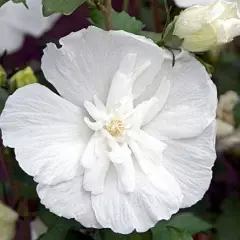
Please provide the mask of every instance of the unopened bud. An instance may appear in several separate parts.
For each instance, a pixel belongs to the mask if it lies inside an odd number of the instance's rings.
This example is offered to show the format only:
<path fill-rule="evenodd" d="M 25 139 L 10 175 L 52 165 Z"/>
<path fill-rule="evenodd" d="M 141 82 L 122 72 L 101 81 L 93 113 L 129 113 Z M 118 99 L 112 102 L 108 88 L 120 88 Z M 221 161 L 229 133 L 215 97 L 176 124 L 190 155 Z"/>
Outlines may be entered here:
<path fill-rule="evenodd" d="M 7 76 L 7 75 L 3 67 L 0 65 L 0 86 L 3 86 L 6 80 Z"/>
<path fill-rule="evenodd" d="M 37 79 L 34 73 L 30 67 L 26 67 L 25 69 L 19 71 L 12 76 L 10 80 L 10 91 L 12 92 L 19 88 L 23 87 L 27 85 L 32 84 L 37 82 Z"/>

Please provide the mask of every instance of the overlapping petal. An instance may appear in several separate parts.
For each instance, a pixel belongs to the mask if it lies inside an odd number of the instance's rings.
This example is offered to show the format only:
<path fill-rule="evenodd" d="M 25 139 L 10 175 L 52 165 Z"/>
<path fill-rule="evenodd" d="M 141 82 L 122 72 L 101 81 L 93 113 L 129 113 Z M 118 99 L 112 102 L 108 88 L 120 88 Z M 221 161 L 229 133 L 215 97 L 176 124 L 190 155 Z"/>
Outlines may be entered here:
<path fill-rule="evenodd" d="M 209 187 L 211 181 L 212 175 L 212 169 L 216 156 L 215 148 L 216 126 L 215 120 L 198 136 L 193 138 L 174 140 L 164 142 L 168 145 L 168 147 L 163 154 L 164 158 L 164 165 L 169 172 L 175 177 L 179 184 L 182 190 L 184 197 L 181 207 L 190 207 L 201 199 Z"/>
<path fill-rule="evenodd" d="M 215 119 L 216 115 L 217 97 L 216 88 L 205 69 L 192 55 L 184 51 L 176 55 L 177 59 L 176 64 L 172 67 L 172 59 L 167 54 L 160 75 L 158 76 L 159 80 L 157 81 L 161 82 L 161 78 L 166 78 L 170 80 L 170 86 L 171 86 L 169 94 L 165 104 L 159 114 L 148 124 L 143 128 L 146 132 L 155 137 L 160 139 L 164 136 L 170 138 L 177 139 L 193 137 L 198 135 Z"/>

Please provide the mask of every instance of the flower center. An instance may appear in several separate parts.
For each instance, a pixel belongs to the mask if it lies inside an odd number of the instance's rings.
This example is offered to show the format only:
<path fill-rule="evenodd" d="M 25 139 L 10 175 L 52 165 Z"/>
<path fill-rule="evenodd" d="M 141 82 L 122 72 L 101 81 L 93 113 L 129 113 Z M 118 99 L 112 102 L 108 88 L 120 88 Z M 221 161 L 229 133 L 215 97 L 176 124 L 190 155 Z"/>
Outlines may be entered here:
<path fill-rule="evenodd" d="M 114 120 L 111 120 L 109 124 L 105 125 L 104 127 L 111 135 L 115 137 L 120 136 L 121 136 L 124 130 L 125 130 L 124 125 L 124 124 L 121 120 L 117 119 L 112 119 Z"/>

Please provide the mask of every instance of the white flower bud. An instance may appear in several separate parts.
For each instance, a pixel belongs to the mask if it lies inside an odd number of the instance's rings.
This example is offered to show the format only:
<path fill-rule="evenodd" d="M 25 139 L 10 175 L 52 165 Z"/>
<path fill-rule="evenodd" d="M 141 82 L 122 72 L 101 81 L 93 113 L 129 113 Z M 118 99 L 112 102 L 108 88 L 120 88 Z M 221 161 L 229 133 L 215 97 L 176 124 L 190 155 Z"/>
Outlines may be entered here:
<path fill-rule="evenodd" d="M 193 52 L 200 52 L 207 51 L 216 46 L 232 41 L 234 37 L 240 35 L 240 21 L 237 3 L 235 2 L 227 2 L 223 0 L 216 0 L 215 2 L 205 6 L 200 6 L 196 5 L 185 10 L 181 13 L 176 22 L 174 32 L 173 34 L 176 35 L 182 39 L 184 39 L 182 47 L 187 50 Z"/>

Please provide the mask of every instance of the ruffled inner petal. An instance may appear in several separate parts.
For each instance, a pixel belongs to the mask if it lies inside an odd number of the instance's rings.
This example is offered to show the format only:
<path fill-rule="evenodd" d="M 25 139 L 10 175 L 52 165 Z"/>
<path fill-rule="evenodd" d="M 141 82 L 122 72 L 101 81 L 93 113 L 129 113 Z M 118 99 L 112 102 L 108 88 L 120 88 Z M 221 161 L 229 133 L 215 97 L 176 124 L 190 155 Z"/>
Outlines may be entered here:
<path fill-rule="evenodd" d="M 114 77 L 113 78 L 109 92 L 106 106 L 108 110 L 114 109 L 117 105 L 126 99 L 132 99 L 132 92 L 133 80 L 132 76 L 136 61 L 137 54 L 130 53 L 125 56 L 121 62 L 119 67 Z"/>
<path fill-rule="evenodd" d="M 85 167 L 84 176 L 83 186 L 86 191 L 90 191 L 93 194 L 101 194 L 104 190 L 104 184 L 106 175 L 109 167 L 110 161 L 107 155 L 107 147 L 108 149 L 107 143 L 103 137 L 97 132 L 92 136 L 92 137 L 87 146 L 83 154 L 81 164 Z"/>
<path fill-rule="evenodd" d="M 115 168 L 117 173 L 117 178 L 119 191 L 123 192 L 124 193 L 129 193 L 134 191 L 135 189 L 135 180 L 136 182 L 135 175 L 135 170 L 133 165 L 133 161 L 132 157 L 125 159 L 125 161 L 121 163 L 114 163 Z"/>
<path fill-rule="evenodd" d="M 132 150 L 132 151 L 142 170 L 145 174 L 150 175 L 155 172 L 156 167 L 160 165 L 162 161 L 162 154 L 166 147 L 166 144 L 161 142 L 158 140 L 152 137 L 143 131 L 140 130 L 138 133 L 131 132 L 131 140 L 129 140 L 129 145 Z"/>

